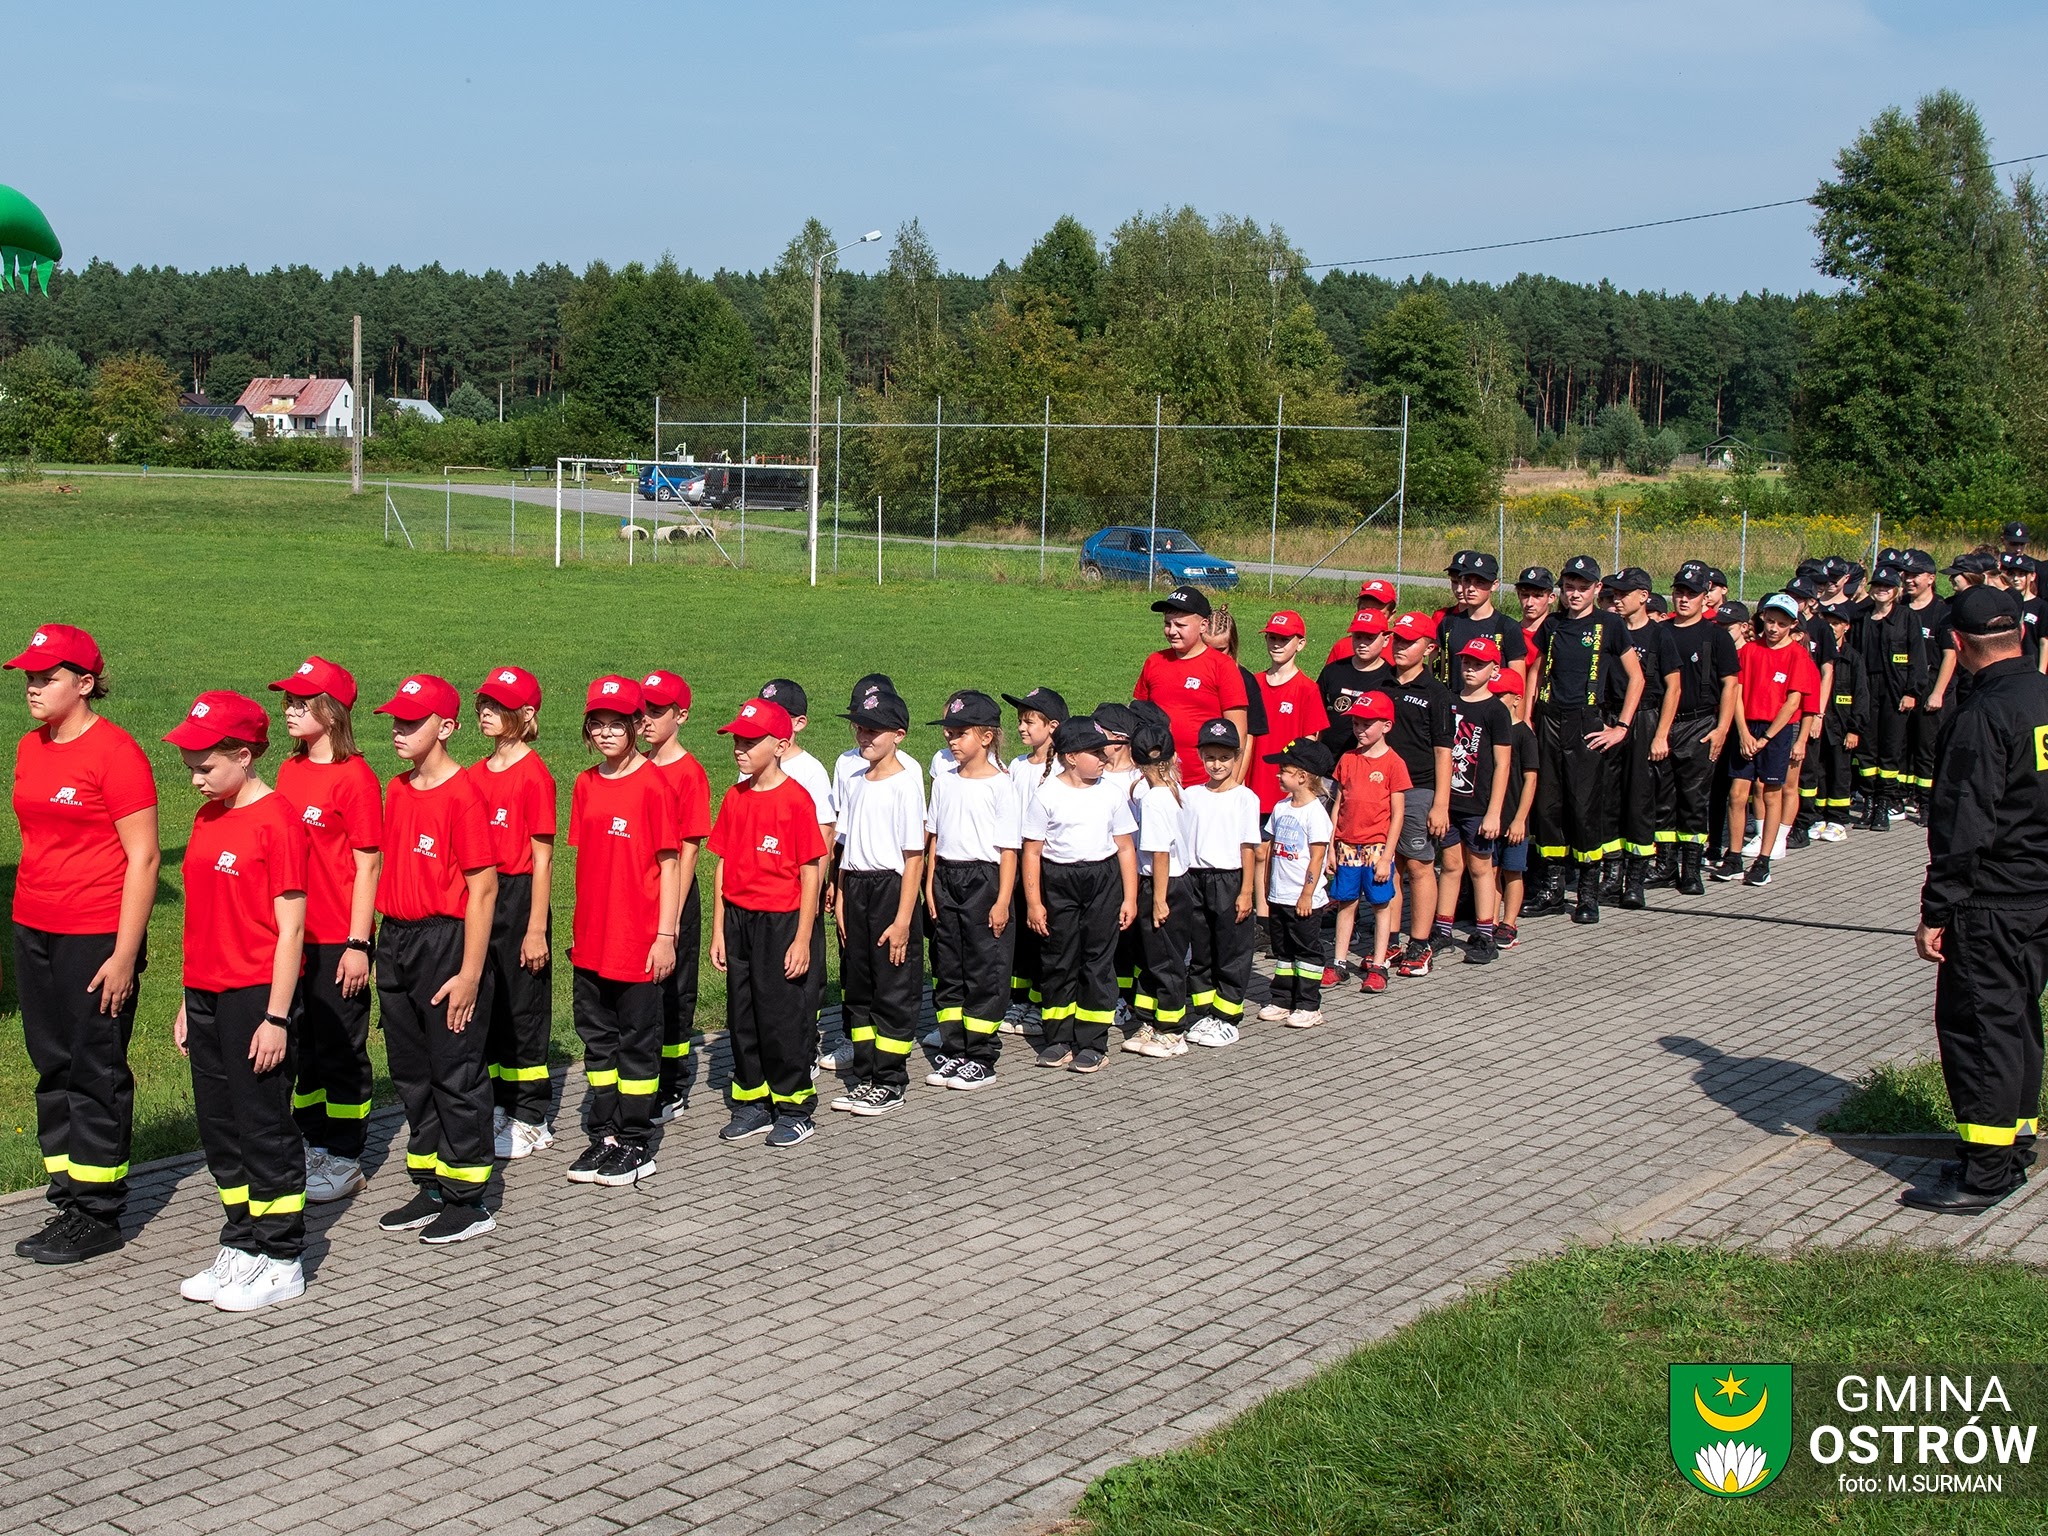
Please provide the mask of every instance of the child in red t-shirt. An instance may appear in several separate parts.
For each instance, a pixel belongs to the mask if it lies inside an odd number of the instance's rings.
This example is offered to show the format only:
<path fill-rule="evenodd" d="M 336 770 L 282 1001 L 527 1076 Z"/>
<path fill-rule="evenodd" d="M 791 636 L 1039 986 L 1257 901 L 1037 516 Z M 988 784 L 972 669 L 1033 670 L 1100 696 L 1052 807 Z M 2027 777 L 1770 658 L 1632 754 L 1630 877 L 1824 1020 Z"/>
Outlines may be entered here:
<path fill-rule="evenodd" d="M 514 665 L 492 669 L 473 699 L 480 732 L 492 746 L 489 755 L 466 770 L 485 802 L 498 879 L 488 963 L 492 978 L 492 1004 L 488 1018 L 487 1059 L 494 1095 L 494 1155 L 515 1161 L 552 1146 L 555 1137 L 546 1120 L 554 1099 L 548 1063 L 552 1035 L 551 880 L 557 821 L 556 781 L 530 743 L 537 738 L 541 688 L 532 674 Z"/>
<path fill-rule="evenodd" d="M 1761 637 L 1738 651 L 1738 687 L 1735 719 L 1740 739 L 1740 759 L 1730 766 L 1729 852 L 1711 874 L 1719 881 L 1741 877 L 1746 886 L 1769 884 L 1775 836 L 1796 809 L 1796 784 L 1789 798 L 1785 791 L 1792 752 L 1803 730 L 1804 705 L 1819 689 L 1819 673 L 1808 648 L 1794 636 L 1801 618 L 1796 600 L 1780 592 L 1765 599 L 1756 613 Z M 1761 831 L 1755 843 L 1738 847 L 1753 789 L 1760 802 Z M 1754 859 L 1745 874 L 1740 860 L 1747 853 Z"/>
<path fill-rule="evenodd" d="M 679 904 L 675 799 L 661 772 L 635 749 L 643 706 L 638 683 L 616 675 L 597 678 L 588 687 L 582 736 L 602 761 L 578 775 L 571 795 L 570 842 L 578 851 L 572 945 L 575 1021 L 585 1047 L 589 1146 L 566 1171 L 569 1181 L 627 1187 L 656 1172 L 649 1141 L 660 1070 L 661 986 L 674 967 Z"/>
<path fill-rule="evenodd" d="M 706 768 L 679 740 L 679 729 L 688 719 L 692 696 L 690 685 L 680 674 L 658 668 L 641 678 L 642 718 L 639 734 L 650 762 L 660 773 L 675 799 L 678 839 L 677 878 L 682 900 L 677 919 L 676 965 L 662 985 L 663 1018 L 660 1078 L 654 1120 L 663 1125 L 684 1109 L 695 1075 L 693 1044 L 700 980 L 703 921 L 696 876 L 701 851 L 711 829 L 710 786 Z"/>
<path fill-rule="evenodd" d="M 304 1293 L 305 1144 L 292 1114 L 291 1011 L 302 962 L 310 840 L 296 808 L 264 783 L 253 766 L 268 746 L 268 717 L 260 705 L 234 692 L 202 692 L 183 721 L 164 738 L 177 747 L 203 798 L 184 856 L 184 997 L 173 1025 L 174 1040 L 191 1064 L 195 1114 L 207 1161 L 226 1213 L 214 1263 L 181 1283 L 181 1296 L 231 1312 L 255 1310 Z"/>
<path fill-rule="evenodd" d="M 1365 964 L 1362 990 L 1376 993 L 1386 990 L 1392 917 L 1394 841 L 1391 830 L 1399 823 L 1412 782 L 1402 759 L 1385 742 L 1395 714 L 1389 695 L 1375 690 L 1358 697 L 1349 713 L 1358 749 L 1338 757 L 1334 778 L 1337 794 L 1333 816 L 1334 868 L 1331 895 L 1336 905 L 1335 955 L 1339 966 L 1358 964 L 1349 950 L 1360 897 L 1371 900 L 1374 913 L 1374 938 L 1371 959 Z"/>
<path fill-rule="evenodd" d="M 711 963 L 728 978 L 728 1035 L 733 1057 L 729 1120 L 719 1139 L 734 1142 L 766 1131 L 769 1146 L 791 1147 L 811 1137 L 816 1096 L 811 1076 L 818 1043 L 816 1014 L 806 1003 L 826 844 L 810 793 L 781 769 L 782 756 L 794 751 L 792 719 L 780 705 L 758 697 L 747 702 L 720 733 L 734 737 L 734 760 L 742 779 L 724 795 L 706 847 L 719 859 L 715 875 Z"/>
<path fill-rule="evenodd" d="M 486 968 L 498 880 L 484 799 L 446 747 L 460 725 L 461 698 L 454 686 L 438 676 L 416 673 L 374 712 L 391 716 L 394 751 L 411 768 L 388 781 L 384 819 L 384 855 L 377 894 L 378 930 L 375 975 L 391 1077 L 408 1114 L 406 1168 L 416 1190 L 409 1202 L 379 1218 L 386 1231 L 419 1230 L 424 1243 L 448 1244 L 486 1233 L 496 1226 L 483 1198 L 493 1167 L 493 1100 L 486 1062 L 486 1029 L 471 1024 L 490 1017 L 492 980 Z"/>

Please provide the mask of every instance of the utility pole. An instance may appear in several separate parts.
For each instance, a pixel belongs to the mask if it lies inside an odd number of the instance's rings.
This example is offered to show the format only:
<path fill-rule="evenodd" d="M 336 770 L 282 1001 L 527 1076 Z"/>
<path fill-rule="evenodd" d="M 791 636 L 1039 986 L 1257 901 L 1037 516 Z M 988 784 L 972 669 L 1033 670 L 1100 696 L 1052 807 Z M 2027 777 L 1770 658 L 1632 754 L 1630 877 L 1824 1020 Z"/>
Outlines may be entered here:
<path fill-rule="evenodd" d="M 351 479 L 353 495 L 361 495 L 363 491 L 363 430 L 365 418 L 362 391 L 362 325 L 360 313 L 353 316 L 353 346 Z"/>

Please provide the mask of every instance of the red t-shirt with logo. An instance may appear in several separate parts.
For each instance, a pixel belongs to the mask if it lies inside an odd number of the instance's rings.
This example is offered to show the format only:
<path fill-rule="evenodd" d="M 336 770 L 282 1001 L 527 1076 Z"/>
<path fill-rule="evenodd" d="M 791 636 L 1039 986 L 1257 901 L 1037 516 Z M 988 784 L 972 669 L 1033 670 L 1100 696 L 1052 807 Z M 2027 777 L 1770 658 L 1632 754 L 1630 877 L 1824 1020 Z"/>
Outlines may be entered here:
<path fill-rule="evenodd" d="M 1245 709 L 1249 705 L 1240 668 L 1227 653 L 1211 647 L 1190 658 L 1178 658 L 1169 650 L 1156 651 L 1147 657 L 1133 692 L 1134 699 L 1154 702 L 1167 714 L 1185 782 L 1202 782 L 1197 742 L 1201 725 L 1231 709 Z"/>
<path fill-rule="evenodd" d="M 801 909 L 801 866 L 827 853 L 811 795 L 795 779 L 788 777 L 771 789 L 756 791 L 748 780 L 732 786 L 723 796 L 706 848 L 720 859 L 722 891 L 725 901 L 748 910 L 787 912 Z"/>
<path fill-rule="evenodd" d="M 1391 794 L 1410 791 L 1414 786 L 1402 757 L 1388 749 L 1375 757 L 1356 751 L 1346 753 L 1338 759 L 1335 780 L 1342 793 L 1332 837 L 1352 845 L 1382 845 L 1391 840 Z"/>
<path fill-rule="evenodd" d="M 1818 671 L 1807 648 L 1795 639 L 1776 649 L 1755 641 L 1741 648 L 1737 661 L 1743 716 L 1748 722 L 1773 722 L 1793 690 L 1810 700 L 1818 693 L 1820 682 Z"/>
<path fill-rule="evenodd" d="M 1316 679 L 1298 670 L 1293 677 L 1276 686 L 1262 673 L 1258 674 L 1258 685 L 1270 731 L 1253 739 L 1253 757 L 1246 783 L 1257 796 L 1262 817 L 1286 796 L 1279 784 L 1277 766 L 1264 761 L 1265 756 L 1283 751 L 1297 739 L 1315 736 L 1332 725 Z"/>
<path fill-rule="evenodd" d="M 306 891 L 311 841 L 295 805 L 275 791 L 246 806 L 234 808 L 223 802 L 207 802 L 197 813 L 183 859 L 184 898 L 183 983 L 188 988 L 216 992 L 271 984 L 278 937 L 275 902 L 281 894 Z"/>
<path fill-rule="evenodd" d="M 357 850 L 378 850 L 382 842 L 381 785 L 365 759 L 358 755 L 338 763 L 316 763 L 303 756 L 290 756 L 278 769 L 276 790 L 297 812 L 310 840 L 307 880 L 306 938 L 312 943 L 343 944 L 350 936 Z"/>
<path fill-rule="evenodd" d="M 469 901 L 465 873 L 495 866 L 484 801 L 468 774 L 459 771 L 431 790 L 414 789 L 409 772 L 396 775 L 387 786 L 384 821 L 383 862 L 376 900 L 377 911 L 390 918 L 413 920 L 436 916 L 464 918 Z"/>
<path fill-rule="evenodd" d="M 113 823 L 158 804 L 148 759 L 130 735 L 103 717 L 96 716 L 83 734 L 64 744 L 52 742 L 48 726 L 29 732 L 18 744 L 12 799 L 23 843 L 12 908 L 13 920 L 31 928 L 59 934 L 107 934 L 117 930 L 128 860 Z"/>
<path fill-rule="evenodd" d="M 698 759 L 686 752 L 684 756 L 669 764 L 650 763 L 661 776 L 675 800 L 678 837 L 683 840 L 707 838 L 712 827 L 708 773 Z"/>
<path fill-rule="evenodd" d="M 575 967 L 618 981 L 645 982 L 653 979 L 646 963 L 659 929 L 660 852 L 674 852 L 679 846 L 674 796 L 660 775 L 643 760 L 633 772 L 609 779 L 596 766 L 579 773 L 572 787 L 569 841 L 577 850 L 574 914 L 570 958 Z"/>
<path fill-rule="evenodd" d="M 533 873 L 532 839 L 536 836 L 551 837 L 557 832 L 557 794 L 555 781 L 538 753 L 530 750 L 508 768 L 494 771 L 487 758 L 464 769 L 473 781 L 485 805 L 487 827 L 497 869 L 501 875 L 521 875 Z"/>

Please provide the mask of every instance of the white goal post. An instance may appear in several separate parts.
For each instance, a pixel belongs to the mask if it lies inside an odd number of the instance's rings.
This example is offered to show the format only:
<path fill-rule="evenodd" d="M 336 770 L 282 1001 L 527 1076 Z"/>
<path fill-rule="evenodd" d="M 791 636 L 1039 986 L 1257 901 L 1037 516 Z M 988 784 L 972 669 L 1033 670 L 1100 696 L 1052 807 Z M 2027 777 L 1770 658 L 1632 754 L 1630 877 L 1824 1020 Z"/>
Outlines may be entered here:
<path fill-rule="evenodd" d="M 805 509 L 810 585 L 817 582 L 818 474 L 816 465 L 776 461 L 757 455 L 739 461 L 699 459 L 681 455 L 668 459 L 559 456 L 555 465 L 555 567 L 563 565 L 564 485 L 586 487 L 594 471 L 622 484 L 627 506 L 621 520 L 621 537 L 627 541 L 629 565 L 636 541 L 650 536 L 660 543 L 674 541 L 664 533 L 708 538 L 730 565 L 744 563 L 745 515 L 750 503 L 764 509 Z M 742 561 L 736 561 L 719 540 L 714 524 L 700 511 L 737 505 L 740 515 Z M 650 501 L 645 532 L 639 526 L 641 498 Z M 799 478 L 803 487 L 795 500 L 790 497 Z"/>

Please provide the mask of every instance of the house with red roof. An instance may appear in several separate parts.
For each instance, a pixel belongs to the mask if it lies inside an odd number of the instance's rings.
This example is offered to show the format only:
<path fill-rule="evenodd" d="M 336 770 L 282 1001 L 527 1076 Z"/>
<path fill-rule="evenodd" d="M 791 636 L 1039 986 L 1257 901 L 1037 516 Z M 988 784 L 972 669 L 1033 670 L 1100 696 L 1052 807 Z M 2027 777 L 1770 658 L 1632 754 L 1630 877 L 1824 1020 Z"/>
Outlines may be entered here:
<path fill-rule="evenodd" d="M 351 385 L 344 379 L 261 377 L 251 380 L 236 402 L 256 423 L 265 425 L 272 436 L 351 436 L 354 405 Z"/>

